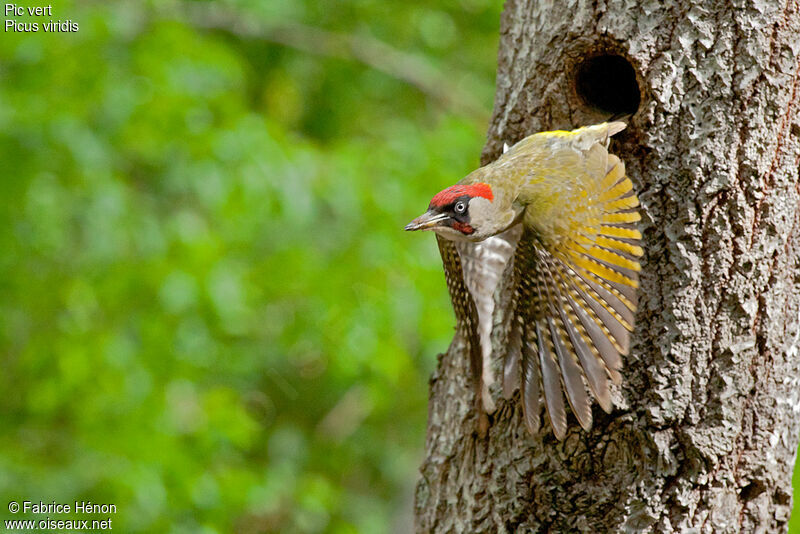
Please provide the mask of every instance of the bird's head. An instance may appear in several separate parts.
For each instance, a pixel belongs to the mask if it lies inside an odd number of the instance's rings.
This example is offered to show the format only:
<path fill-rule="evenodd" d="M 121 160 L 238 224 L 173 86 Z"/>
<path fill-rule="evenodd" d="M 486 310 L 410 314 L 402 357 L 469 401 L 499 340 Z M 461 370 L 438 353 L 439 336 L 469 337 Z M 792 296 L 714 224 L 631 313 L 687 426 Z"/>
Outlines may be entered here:
<path fill-rule="evenodd" d="M 494 196 L 491 186 L 485 182 L 466 185 L 454 185 L 436 194 L 431 200 L 427 212 L 413 220 L 404 229 L 408 231 L 423 230 L 432 230 L 444 237 L 451 240 L 457 240 L 480 241 L 492 235 L 497 231 L 491 223 L 492 217 Z"/>

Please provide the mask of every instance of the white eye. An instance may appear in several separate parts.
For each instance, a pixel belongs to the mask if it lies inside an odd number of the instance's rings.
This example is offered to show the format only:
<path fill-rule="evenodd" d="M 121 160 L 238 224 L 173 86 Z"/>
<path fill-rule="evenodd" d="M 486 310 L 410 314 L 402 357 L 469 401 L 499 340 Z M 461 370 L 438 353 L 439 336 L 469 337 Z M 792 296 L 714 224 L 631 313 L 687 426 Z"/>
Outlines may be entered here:
<path fill-rule="evenodd" d="M 456 213 L 463 214 L 466 210 L 467 207 L 465 202 L 463 201 L 459 201 L 455 203 L 454 209 Z"/>

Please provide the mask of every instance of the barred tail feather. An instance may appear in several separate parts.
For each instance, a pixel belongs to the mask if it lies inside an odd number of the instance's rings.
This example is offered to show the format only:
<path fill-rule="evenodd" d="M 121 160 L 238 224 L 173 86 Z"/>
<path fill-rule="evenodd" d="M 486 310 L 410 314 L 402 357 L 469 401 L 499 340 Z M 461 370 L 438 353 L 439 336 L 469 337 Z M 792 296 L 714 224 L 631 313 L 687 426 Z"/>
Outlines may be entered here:
<path fill-rule="evenodd" d="M 539 404 L 539 398 L 540 394 L 539 381 L 538 351 L 534 331 L 529 330 L 529 334 L 523 345 L 522 359 L 521 380 L 520 387 L 524 421 L 528 430 L 532 435 L 537 433 L 540 427 Z"/>
<path fill-rule="evenodd" d="M 542 321 L 538 321 L 535 325 L 535 329 L 542 375 L 542 384 L 547 415 L 555 436 L 559 439 L 565 438 L 567 427 L 567 418 L 564 400 L 561 387 L 559 368 L 557 363 L 552 354 L 552 348 L 553 344 L 548 331 Z"/>
<path fill-rule="evenodd" d="M 574 354 L 566 349 L 565 329 L 562 322 L 557 325 L 555 320 L 549 317 L 548 322 L 555 349 L 568 402 L 580 425 L 586 430 L 590 429 L 592 424 L 591 401 L 586 391 L 582 378 L 583 374 Z"/>

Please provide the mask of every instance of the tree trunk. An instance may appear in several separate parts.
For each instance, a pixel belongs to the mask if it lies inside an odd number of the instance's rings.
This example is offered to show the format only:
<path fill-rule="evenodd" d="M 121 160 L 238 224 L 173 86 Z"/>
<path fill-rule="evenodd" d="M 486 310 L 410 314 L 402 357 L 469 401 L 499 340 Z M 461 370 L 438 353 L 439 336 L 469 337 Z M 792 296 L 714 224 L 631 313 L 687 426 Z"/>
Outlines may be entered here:
<path fill-rule="evenodd" d="M 571 415 L 567 439 L 558 443 L 546 423 L 538 435 L 529 437 L 522 421 L 518 395 L 507 402 L 494 390 L 499 409 L 491 416 L 487 436 L 479 437 L 467 354 L 462 339 L 454 339 L 431 381 L 427 452 L 416 494 L 416 528 L 422 532 L 622 532 L 785 532 L 792 507 L 791 480 L 800 429 L 800 267 L 798 165 L 800 161 L 800 63 L 800 8 L 797 0 L 736 1 L 737 7 L 714 0 L 629 0 L 625 2 L 508 0 L 502 20 L 496 102 L 483 162 L 497 158 L 504 146 L 538 130 L 571 128 L 604 120 L 613 113 L 638 110 L 610 148 L 624 160 L 641 198 L 645 247 L 636 329 L 631 354 L 625 358 L 624 384 L 614 391 L 615 410 L 608 416 L 595 406 L 593 430 L 584 433 Z M 495 374 L 500 374 L 504 317 L 496 317 Z M 495 298 L 508 298 L 502 287 Z"/>

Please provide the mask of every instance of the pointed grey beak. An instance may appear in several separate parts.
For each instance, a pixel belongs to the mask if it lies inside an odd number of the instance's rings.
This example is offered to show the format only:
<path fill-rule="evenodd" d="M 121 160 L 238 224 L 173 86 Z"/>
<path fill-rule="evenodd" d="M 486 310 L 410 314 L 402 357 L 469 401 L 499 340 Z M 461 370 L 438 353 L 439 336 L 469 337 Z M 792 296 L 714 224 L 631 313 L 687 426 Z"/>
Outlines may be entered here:
<path fill-rule="evenodd" d="M 428 230 L 440 225 L 440 223 L 448 218 L 447 213 L 436 213 L 429 211 L 415 219 L 405 226 L 405 231 Z"/>

